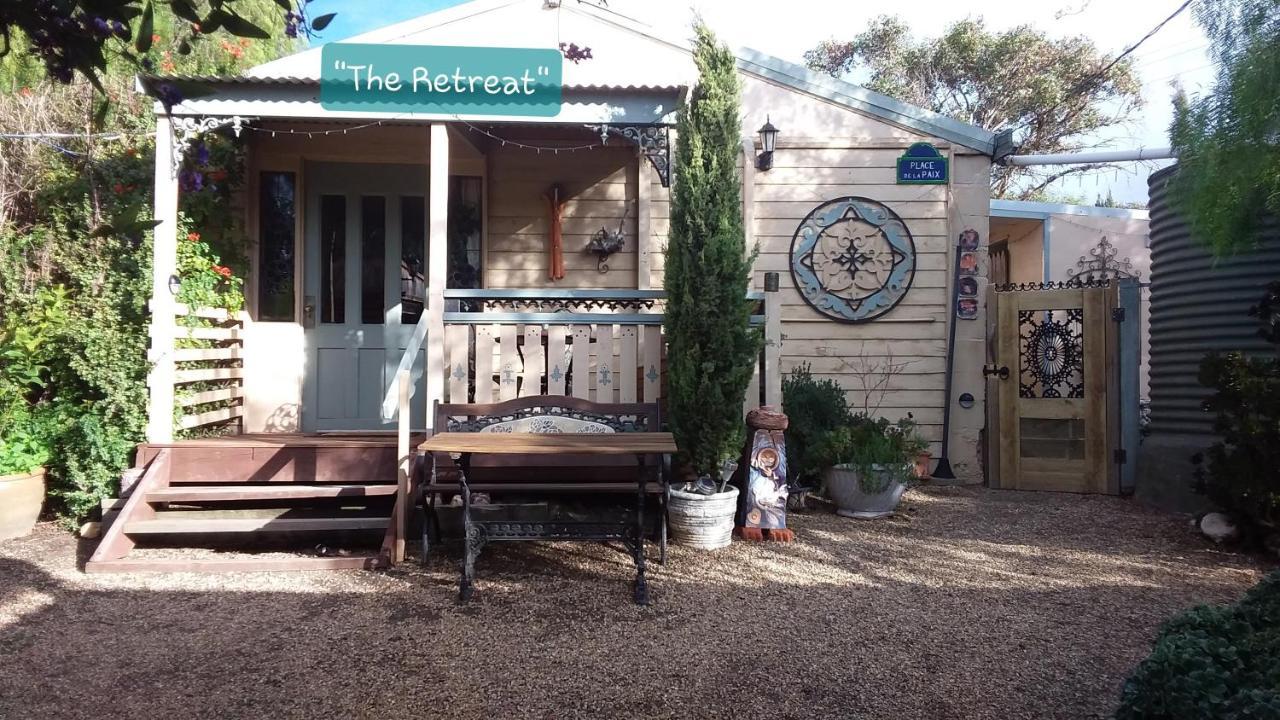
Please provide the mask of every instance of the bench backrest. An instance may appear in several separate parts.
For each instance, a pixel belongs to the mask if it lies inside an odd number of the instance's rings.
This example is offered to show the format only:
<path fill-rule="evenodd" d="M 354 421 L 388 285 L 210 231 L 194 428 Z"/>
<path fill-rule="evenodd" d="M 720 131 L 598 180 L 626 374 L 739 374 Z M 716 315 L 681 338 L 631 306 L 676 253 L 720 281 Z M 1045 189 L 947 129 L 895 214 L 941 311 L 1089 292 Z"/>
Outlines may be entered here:
<path fill-rule="evenodd" d="M 486 404 L 437 404 L 435 408 L 435 427 L 438 431 L 459 432 L 602 433 L 625 432 L 655 432 L 661 430 L 659 406 L 655 403 L 597 403 L 575 397 L 539 395 Z M 618 473 L 607 472 L 611 468 L 624 471 L 620 477 L 627 479 L 634 478 L 635 459 L 615 456 L 496 455 L 475 457 L 471 464 L 476 481 L 494 480 L 539 481 L 552 477 L 568 481 L 618 480 Z"/>

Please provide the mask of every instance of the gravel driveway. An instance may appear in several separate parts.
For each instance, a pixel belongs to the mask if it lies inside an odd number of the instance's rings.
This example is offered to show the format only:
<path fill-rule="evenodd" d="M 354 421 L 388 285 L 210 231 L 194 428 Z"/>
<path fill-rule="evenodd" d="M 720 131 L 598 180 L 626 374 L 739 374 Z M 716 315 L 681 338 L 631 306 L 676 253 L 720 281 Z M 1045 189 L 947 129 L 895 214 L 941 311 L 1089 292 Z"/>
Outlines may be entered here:
<path fill-rule="evenodd" d="M 1230 602 L 1270 568 L 1256 559 L 1214 550 L 1192 535 L 1184 518 L 1156 513 L 1122 499 L 933 487 L 909 493 L 900 516 L 866 523 L 817 512 L 791 518 L 800 540 L 790 545 L 736 543 L 724 552 L 702 553 L 673 546 L 667 567 L 652 566 L 653 606 L 639 609 L 629 601 L 630 563 L 621 549 L 592 544 L 517 544 L 489 548 L 479 562 L 477 597 L 468 607 L 455 604 L 456 555 L 441 557 L 427 570 L 412 562 L 390 572 L 86 576 L 77 569 L 90 548 L 48 525 L 27 538 L 0 543 L 0 718 L 83 717 L 692 718 L 1085 718 L 1110 716 L 1127 670 L 1145 655 L 1159 623 L 1192 604 Z"/>

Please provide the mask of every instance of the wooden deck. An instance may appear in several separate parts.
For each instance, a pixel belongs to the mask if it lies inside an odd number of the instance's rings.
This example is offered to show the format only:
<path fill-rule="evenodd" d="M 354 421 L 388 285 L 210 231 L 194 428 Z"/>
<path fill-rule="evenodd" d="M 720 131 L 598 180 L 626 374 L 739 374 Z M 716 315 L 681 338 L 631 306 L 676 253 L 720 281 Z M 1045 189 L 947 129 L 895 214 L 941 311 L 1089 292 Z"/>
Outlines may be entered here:
<path fill-rule="evenodd" d="M 398 476 L 397 435 L 393 432 L 329 432 L 319 433 L 243 434 L 139 445 L 136 465 L 144 471 L 135 485 L 122 494 L 120 508 L 86 566 L 86 572 L 190 571 L 213 572 L 387 567 L 392 561 L 402 525 L 395 521 L 408 507 L 411 484 L 401 488 Z M 153 560 L 129 556 L 140 540 L 151 538 L 179 547 L 230 535 L 281 534 L 316 534 L 336 531 L 380 533 L 383 541 L 375 553 L 342 558 L 310 557 L 205 561 Z M 414 434 L 412 448 L 426 439 L 424 433 Z"/>

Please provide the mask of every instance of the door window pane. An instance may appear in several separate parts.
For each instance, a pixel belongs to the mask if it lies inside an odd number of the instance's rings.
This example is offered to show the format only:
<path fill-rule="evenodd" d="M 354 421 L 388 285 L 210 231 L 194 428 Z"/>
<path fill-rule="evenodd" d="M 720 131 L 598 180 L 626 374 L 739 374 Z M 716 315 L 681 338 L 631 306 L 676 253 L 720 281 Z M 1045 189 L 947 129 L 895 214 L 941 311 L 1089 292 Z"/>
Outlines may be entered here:
<path fill-rule="evenodd" d="M 401 264 L 400 271 L 401 323 L 407 325 L 416 324 L 420 317 L 424 306 L 426 285 L 424 256 L 426 237 L 426 224 L 425 199 L 421 196 L 402 196 L 400 200 L 401 216 Z"/>
<path fill-rule="evenodd" d="M 361 200 L 361 320 L 362 324 L 382 324 L 385 319 L 385 260 L 386 198 L 381 196 L 364 196 Z"/>
<path fill-rule="evenodd" d="M 262 321 L 292 321 L 295 317 L 295 200 L 296 178 L 293 172 L 262 172 L 259 179 L 259 209 L 258 319 Z"/>
<path fill-rule="evenodd" d="M 337 324 L 345 322 L 346 214 L 346 197 L 341 195 L 323 195 L 321 199 L 320 246 L 321 322 Z"/>
<path fill-rule="evenodd" d="M 479 288 L 481 284 L 481 244 L 483 211 L 482 204 L 483 178 L 471 176 L 450 176 L 448 220 L 448 260 L 446 288 Z"/>

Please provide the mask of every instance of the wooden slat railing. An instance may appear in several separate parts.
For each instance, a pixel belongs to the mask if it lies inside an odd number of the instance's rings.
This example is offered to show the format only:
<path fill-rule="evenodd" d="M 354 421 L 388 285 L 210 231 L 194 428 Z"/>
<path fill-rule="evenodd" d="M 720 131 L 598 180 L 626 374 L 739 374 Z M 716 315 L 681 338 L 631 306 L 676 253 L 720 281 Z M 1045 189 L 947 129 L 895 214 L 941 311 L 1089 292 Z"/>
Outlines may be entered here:
<path fill-rule="evenodd" d="M 243 316 L 232 314 L 223 309 L 203 308 L 193 309 L 178 303 L 175 309 L 177 320 L 174 338 L 179 346 L 173 351 L 175 400 L 178 411 L 175 421 L 175 430 L 184 432 L 218 430 L 238 433 L 243 431 L 244 372 L 243 361 Z"/>

